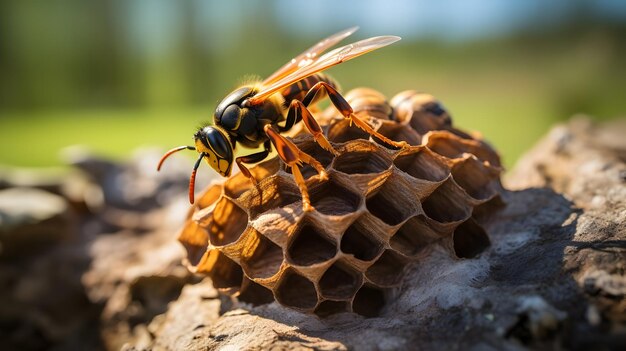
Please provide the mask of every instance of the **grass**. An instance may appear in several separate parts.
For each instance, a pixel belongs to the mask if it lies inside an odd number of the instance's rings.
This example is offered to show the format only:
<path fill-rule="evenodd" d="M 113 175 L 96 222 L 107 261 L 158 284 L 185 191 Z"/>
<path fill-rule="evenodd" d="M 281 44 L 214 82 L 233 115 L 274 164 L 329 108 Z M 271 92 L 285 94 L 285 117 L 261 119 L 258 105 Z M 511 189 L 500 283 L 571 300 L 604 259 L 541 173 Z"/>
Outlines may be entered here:
<path fill-rule="evenodd" d="M 57 166 L 63 163 L 59 154 L 63 148 L 73 145 L 84 145 L 96 153 L 109 157 L 121 159 L 128 156 L 134 148 L 146 145 L 154 145 L 168 147 L 189 143 L 195 127 L 202 122 L 202 116 L 207 116 L 207 112 L 199 109 L 174 109 L 170 110 L 93 110 L 46 112 L 19 112 L 0 116 L 0 129 L 2 133 L 0 140 L 0 164 L 19 166 Z"/>

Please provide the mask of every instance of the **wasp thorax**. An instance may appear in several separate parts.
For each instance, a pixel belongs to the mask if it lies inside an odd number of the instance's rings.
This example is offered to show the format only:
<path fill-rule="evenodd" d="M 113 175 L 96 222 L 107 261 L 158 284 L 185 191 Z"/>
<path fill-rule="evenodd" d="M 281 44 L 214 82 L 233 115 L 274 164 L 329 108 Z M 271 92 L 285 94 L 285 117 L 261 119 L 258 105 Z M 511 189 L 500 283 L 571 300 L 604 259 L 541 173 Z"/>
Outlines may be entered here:
<path fill-rule="evenodd" d="M 234 104 L 230 104 L 224 111 L 220 119 L 221 125 L 230 130 L 236 130 L 239 123 L 242 111 L 240 107 Z"/>
<path fill-rule="evenodd" d="M 303 166 L 301 172 L 309 187 L 312 211 L 304 213 L 301 194 L 292 174 L 292 170 L 275 158 L 251 168 L 250 172 L 257 182 L 253 184 L 241 173 L 208 188 L 196 204 L 179 238 L 187 250 L 187 266 L 195 272 L 208 274 L 217 288 L 245 302 L 259 304 L 275 300 L 285 306 L 321 316 L 349 311 L 368 316 L 384 313 L 384 302 L 392 297 L 391 289 L 400 285 L 408 262 L 426 260 L 436 246 L 461 260 L 477 256 L 489 246 L 489 237 L 482 225 L 486 214 L 497 208 L 501 188 L 499 177 L 501 169 L 498 155 L 488 144 L 442 122 L 442 110 L 433 105 L 434 98 L 410 91 L 400 94 L 389 102 L 382 94 L 362 90 L 348 95 L 355 111 L 376 112 L 375 129 L 383 135 L 394 140 L 403 140 L 413 146 L 400 150 L 392 149 L 365 134 L 360 134 L 332 108 L 326 112 L 328 124 L 322 127 L 340 155 L 334 155 L 319 146 L 308 132 L 292 138 L 294 145 L 320 162 L 328 174 L 328 180 L 316 179 L 318 172 L 310 166 Z M 404 118 L 393 119 L 389 116 L 394 113 Z"/>
<path fill-rule="evenodd" d="M 242 106 L 244 101 L 249 97 L 253 95 L 254 91 L 252 87 L 242 87 L 232 92 L 219 103 L 215 111 L 214 119 L 215 123 L 222 126 L 228 130 L 236 130 L 242 116 Z"/>

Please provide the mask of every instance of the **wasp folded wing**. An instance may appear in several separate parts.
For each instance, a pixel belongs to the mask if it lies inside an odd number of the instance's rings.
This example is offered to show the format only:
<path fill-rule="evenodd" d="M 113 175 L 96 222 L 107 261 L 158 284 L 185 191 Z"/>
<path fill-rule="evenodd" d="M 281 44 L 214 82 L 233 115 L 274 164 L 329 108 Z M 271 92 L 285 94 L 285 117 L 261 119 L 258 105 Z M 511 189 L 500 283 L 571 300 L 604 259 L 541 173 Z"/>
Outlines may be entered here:
<path fill-rule="evenodd" d="M 258 93 L 248 99 L 249 103 L 254 105 L 261 103 L 267 98 L 278 91 L 307 77 L 333 66 L 349 60 L 398 41 L 401 37 L 393 36 L 380 36 L 370 38 L 340 47 L 329 52 L 321 56 L 316 60 L 309 64 L 304 66 L 276 81 L 267 85 L 263 85 Z"/>
<path fill-rule="evenodd" d="M 262 83 L 264 87 L 292 73 L 298 69 L 314 62 L 320 54 L 355 32 L 359 27 L 352 27 L 332 35 L 320 41 L 296 57 L 291 60 L 280 68 L 270 76 L 265 79 Z"/>

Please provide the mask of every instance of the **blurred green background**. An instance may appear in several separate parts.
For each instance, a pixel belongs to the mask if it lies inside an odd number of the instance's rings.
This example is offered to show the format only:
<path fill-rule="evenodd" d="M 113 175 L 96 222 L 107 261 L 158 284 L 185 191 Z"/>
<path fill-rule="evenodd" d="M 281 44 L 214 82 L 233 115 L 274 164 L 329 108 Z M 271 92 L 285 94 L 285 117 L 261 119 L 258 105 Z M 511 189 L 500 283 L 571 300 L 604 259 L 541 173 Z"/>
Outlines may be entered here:
<path fill-rule="evenodd" d="M 59 149 L 79 143 L 107 156 L 123 158 L 139 145 L 156 145 L 164 148 L 189 143 L 197 125 L 210 120 L 215 104 L 248 75 L 267 76 L 292 57 L 325 36 L 354 25 L 362 27 L 351 40 L 385 34 L 402 35 L 403 41 L 329 70 L 345 90 L 368 85 L 390 96 L 405 89 L 415 89 L 435 94 L 451 112 L 457 127 L 479 131 L 501 151 L 507 168 L 552 125 L 580 112 L 601 120 L 623 116 L 626 109 L 626 2 L 618 0 L 582 1 L 565 0 L 512 2 L 503 0 L 433 1 L 333 1 L 169 1 L 165 0 L 61 1 L 7 1 L 0 2 L 0 164 L 19 166 L 60 166 Z"/>

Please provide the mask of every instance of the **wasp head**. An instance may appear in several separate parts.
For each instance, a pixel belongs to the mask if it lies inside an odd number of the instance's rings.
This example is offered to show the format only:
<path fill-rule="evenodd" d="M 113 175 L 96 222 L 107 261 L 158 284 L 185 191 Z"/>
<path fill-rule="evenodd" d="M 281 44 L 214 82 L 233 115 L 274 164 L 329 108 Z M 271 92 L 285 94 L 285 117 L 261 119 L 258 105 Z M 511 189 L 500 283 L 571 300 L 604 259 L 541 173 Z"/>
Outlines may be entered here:
<path fill-rule="evenodd" d="M 232 170 L 233 156 L 233 150 L 228 136 L 226 132 L 220 128 L 213 126 L 207 126 L 198 130 L 194 135 L 196 151 L 204 155 L 204 158 L 207 163 L 220 174 L 225 177 L 229 176 Z"/>

